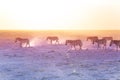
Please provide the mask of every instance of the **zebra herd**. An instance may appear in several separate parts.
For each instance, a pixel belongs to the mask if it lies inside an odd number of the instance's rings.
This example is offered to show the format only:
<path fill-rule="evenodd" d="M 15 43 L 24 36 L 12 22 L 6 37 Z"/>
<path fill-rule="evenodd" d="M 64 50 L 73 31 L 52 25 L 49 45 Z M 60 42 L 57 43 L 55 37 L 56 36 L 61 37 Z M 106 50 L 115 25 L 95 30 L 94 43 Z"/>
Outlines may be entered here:
<path fill-rule="evenodd" d="M 103 45 L 103 49 L 107 49 L 106 48 L 107 41 L 111 41 L 110 42 L 109 46 L 112 46 L 114 44 L 116 47 L 116 49 L 117 51 L 120 47 L 120 40 L 113 40 L 113 37 L 103 37 L 100 39 L 99 40 L 98 36 L 89 36 L 88 38 L 87 36 L 87 41 L 91 41 L 93 45 L 96 44 L 97 44 L 97 48 L 100 48 L 100 45 Z M 82 40 L 78 39 L 76 40 L 67 40 L 65 41 L 65 45 L 70 45 L 72 49 L 72 46 L 75 50 L 77 45 L 78 47 L 79 45 L 79 49 L 82 49 L 83 44 Z M 25 45 L 25 47 L 30 47 L 30 43 L 29 39 L 25 38 L 27 39 L 23 38 L 19 38 L 19 37 L 15 39 L 15 42 L 19 42 L 20 44 L 20 46 L 21 48 L 24 43 Z M 52 45 L 54 41 L 56 43 L 54 44 L 59 44 L 59 38 L 56 36 L 49 36 L 45 39 L 48 41 L 49 41 Z"/>

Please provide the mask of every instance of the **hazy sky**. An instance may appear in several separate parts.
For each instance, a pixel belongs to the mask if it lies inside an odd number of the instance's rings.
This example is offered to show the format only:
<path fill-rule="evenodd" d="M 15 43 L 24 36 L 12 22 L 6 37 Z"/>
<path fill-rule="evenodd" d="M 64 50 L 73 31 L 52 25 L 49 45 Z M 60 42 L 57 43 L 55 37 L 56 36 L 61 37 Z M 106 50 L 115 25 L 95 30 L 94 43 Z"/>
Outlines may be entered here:
<path fill-rule="evenodd" d="M 0 29 L 41 29 L 120 29 L 120 0 L 0 0 Z"/>

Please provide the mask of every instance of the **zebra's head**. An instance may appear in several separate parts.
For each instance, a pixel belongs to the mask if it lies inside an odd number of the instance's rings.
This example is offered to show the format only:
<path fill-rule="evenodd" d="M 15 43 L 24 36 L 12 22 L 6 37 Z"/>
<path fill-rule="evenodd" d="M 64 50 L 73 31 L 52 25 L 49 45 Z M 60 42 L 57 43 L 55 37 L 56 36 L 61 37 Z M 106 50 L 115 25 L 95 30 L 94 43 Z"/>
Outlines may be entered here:
<path fill-rule="evenodd" d="M 16 42 L 21 40 L 22 39 L 18 37 L 18 38 L 15 39 L 15 44 Z"/>
<path fill-rule="evenodd" d="M 65 45 L 69 44 L 70 42 L 70 40 L 66 40 Z"/>
<path fill-rule="evenodd" d="M 66 40 L 65 45 L 69 44 L 68 43 L 68 40 Z"/>

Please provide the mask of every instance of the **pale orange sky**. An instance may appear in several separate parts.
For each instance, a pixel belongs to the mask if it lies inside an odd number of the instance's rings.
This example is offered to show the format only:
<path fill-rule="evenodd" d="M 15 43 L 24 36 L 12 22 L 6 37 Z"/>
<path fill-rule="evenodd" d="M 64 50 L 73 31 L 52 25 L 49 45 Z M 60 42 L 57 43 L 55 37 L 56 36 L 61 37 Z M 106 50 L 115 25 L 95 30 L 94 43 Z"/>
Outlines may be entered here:
<path fill-rule="evenodd" d="M 0 29 L 26 29 L 30 30 L 47 29 L 120 29 L 120 0 L 1 0 L 0 3 Z"/>

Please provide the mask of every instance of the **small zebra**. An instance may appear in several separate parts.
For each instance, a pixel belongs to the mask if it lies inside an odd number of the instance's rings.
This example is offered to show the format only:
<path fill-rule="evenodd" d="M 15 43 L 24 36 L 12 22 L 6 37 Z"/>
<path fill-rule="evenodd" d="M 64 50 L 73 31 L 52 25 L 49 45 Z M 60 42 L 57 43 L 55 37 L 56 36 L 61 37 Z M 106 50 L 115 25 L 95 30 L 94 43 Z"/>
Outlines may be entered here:
<path fill-rule="evenodd" d="M 24 43 L 25 45 L 25 47 L 30 47 L 30 44 L 29 39 L 19 38 L 19 37 L 15 39 L 15 43 L 18 42 L 20 42 L 20 46 L 21 48 Z"/>
<path fill-rule="evenodd" d="M 59 44 L 59 38 L 56 36 L 48 36 L 46 39 L 48 42 L 49 40 L 52 45 L 53 43 L 53 41 L 56 41 L 54 42 Z"/>
<path fill-rule="evenodd" d="M 65 45 L 69 45 L 68 44 L 72 47 L 70 48 L 74 47 L 75 50 L 77 45 L 78 46 L 80 47 L 81 50 L 82 48 L 82 46 L 83 44 L 81 40 L 66 40 Z"/>

